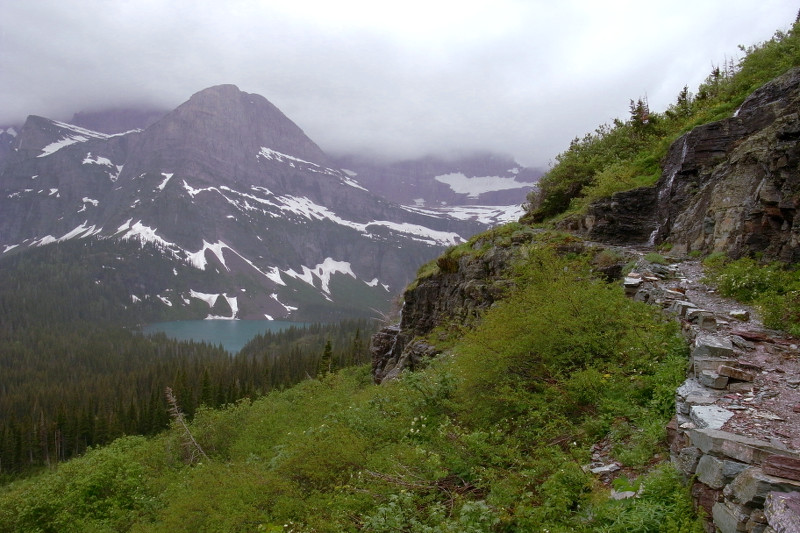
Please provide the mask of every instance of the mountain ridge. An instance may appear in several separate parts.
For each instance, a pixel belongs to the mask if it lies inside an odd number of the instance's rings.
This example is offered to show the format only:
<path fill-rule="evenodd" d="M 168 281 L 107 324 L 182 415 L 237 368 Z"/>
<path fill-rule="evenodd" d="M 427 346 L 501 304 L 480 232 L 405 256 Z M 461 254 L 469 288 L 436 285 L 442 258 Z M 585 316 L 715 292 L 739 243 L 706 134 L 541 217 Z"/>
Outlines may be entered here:
<path fill-rule="evenodd" d="M 410 281 L 416 266 L 492 223 L 518 216 L 522 212 L 504 207 L 434 208 L 405 207 L 374 194 L 343 170 L 292 121 L 264 97 L 246 93 L 229 84 L 203 89 L 144 129 L 110 134 L 31 115 L 21 130 L 0 174 L 0 253 L 19 253 L 27 247 L 80 238 L 137 239 L 163 247 L 165 260 L 189 263 L 199 269 L 210 268 L 219 275 L 215 287 L 194 287 L 194 293 L 237 294 L 238 302 L 229 318 L 301 318 L 337 316 L 337 302 L 360 293 L 370 307 L 386 309 L 393 293 Z M 194 298 L 191 292 L 172 297 L 178 307 Z M 358 281 L 363 287 L 353 290 L 348 279 Z M 303 308 L 318 309 L 309 315 Z"/>

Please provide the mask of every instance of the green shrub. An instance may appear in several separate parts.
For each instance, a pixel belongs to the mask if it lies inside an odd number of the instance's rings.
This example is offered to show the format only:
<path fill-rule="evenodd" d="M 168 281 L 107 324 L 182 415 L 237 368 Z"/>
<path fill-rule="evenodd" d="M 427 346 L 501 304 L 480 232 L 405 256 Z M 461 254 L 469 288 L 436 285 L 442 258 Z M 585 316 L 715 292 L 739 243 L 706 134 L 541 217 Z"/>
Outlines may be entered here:
<path fill-rule="evenodd" d="M 655 252 L 646 253 L 643 258 L 647 261 L 654 264 L 665 265 L 669 264 L 669 262 L 664 256 L 659 253 Z"/>

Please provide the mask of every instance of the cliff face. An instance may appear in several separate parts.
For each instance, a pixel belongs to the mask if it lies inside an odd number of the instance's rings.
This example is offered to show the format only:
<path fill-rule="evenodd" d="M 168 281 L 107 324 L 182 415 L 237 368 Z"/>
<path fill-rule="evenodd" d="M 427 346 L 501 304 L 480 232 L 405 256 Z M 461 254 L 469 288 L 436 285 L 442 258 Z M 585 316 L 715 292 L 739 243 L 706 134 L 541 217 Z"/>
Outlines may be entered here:
<path fill-rule="evenodd" d="M 734 117 L 697 127 L 679 139 L 671 146 L 663 163 L 663 174 L 655 186 L 619 193 L 592 205 L 574 228 L 593 240 L 618 243 L 652 243 L 670 242 L 678 252 L 724 252 L 736 257 L 758 252 L 769 258 L 791 261 L 800 260 L 800 220 L 795 220 L 800 198 L 800 70 L 794 69 L 757 90 L 744 102 Z"/>
<path fill-rule="evenodd" d="M 486 240 L 478 240 L 472 247 L 476 253 L 466 253 L 457 258 L 446 255 L 438 259 L 435 274 L 417 280 L 405 291 L 401 323 L 384 328 L 372 338 L 370 349 L 372 354 L 373 376 L 376 384 L 394 378 L 404 369 L 414 369 L 426 358 L 437 354 L 436 349 L 418 338 L 431 332 L 435 327 L 449 320 L 466 325 L 501 297 L 508 288 L 507 276 L 503 275 L 509 267 L 517 247 L 512 245 L 530 241 L 532 234 L 531 230 L 514 234 L 509 246 L 491 246 L 483 254 L 476 251 L 488 244 Z"/>

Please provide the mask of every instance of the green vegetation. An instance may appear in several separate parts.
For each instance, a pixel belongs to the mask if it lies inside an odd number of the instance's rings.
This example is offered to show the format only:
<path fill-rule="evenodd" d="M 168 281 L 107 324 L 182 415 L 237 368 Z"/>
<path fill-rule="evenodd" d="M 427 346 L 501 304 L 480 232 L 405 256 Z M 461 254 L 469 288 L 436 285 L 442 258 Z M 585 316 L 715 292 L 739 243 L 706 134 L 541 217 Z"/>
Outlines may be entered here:
<path fill-rule="evenodd" d="M 751 258 L 742 258 L 734 261 L 729 259 L 723 254 L 712 254 L 704 260 L 708 281 L 716 285 L 721 295 L 734 298 L 743 303 L 755 305 L 760 311 L 764 324 L 768 327 L 787 331 L 794 335 L 800 335 L 800 273 L 797 269 L 778 262 L 766 264 Z"/>
<path fill-rule="evenodd" d="M 661 175 L 660 162 L 673 142 L 683 134 L 698 125 L 729 117 L 748 95 L 760 86 L 793 67 L 800 66 L 800 25 L 796 23 L 788 32 L 777 32 L 771 40 L 748 48 L 740 47 L 745 56 L 737 62 L 715 67 L 693 96 L 685 86 L 671 106 L 663 113 L 652 112 L 645 100 L 631 101 L 630 116 L 626 121 L 616 119 L 612 125 L 603 125 L 581 138 L 575 138 L 566 151 L 558 155 L 554 165 L 539 183 L 539 187 L 529 195 L 528 222 L 539 222 L 567 213 L 579 212 L 595 200 L 609 196 L 616 192 L 654 184 Z"/>
<path fill-rule="evenodd" d="M 126 437 L 44 473 L 8 484 L 0 491 L 0 523 L 6 531 L 360 531 L 461 532 L 508 531 L 653 531 L 698 532 L 702 530 L 680 477 L 665 463 L 664 426 L 672 414 L 674 390 L 685 373 L 685 347 L 675 326 L 649 307 L 625 298 L 622 290 L 592 276 L 588 257 L 574 253 L 561 257 L 557 252 L 563 238 L 551 243 L 525 243 L 512 276 L 517 290 L 487 311 L 481 323 L 463 335 L 440 340 L 438 331 L 429 341 L 454 347 L 421 371 L 405 374 L 394 382 L 375 387 L 367 366 L 350 367 L 302 382 L 291 388 L 231 403 L 220 409 L 197 408 L 188 428 L 207 459 L 186 456 L 186 433 L 177 425 L 153 438 Z M 592 445 L 603 451 L 603 462 L 621 462 L 626 477 L 615 480 L 614 489 L 637 491 L 638 497 L 618 501 L 608 498 L 612 488 L 581 467 L 592 462 Z"/>
<path fill-rule="evenodd" d="M 121 435 L 152 434 L 165 430 L 168 422 L 164 388 L 171 387 L 185 412 L 191 417 L 200 405 L 215 407 L 291 385 L 316 374 L 322 356 L 328 355 L 327 368 L 336 369 L 369 361 L 369 355 L 364 340 L 374 329 L 374 323 L 363 320 L 327 325 L 312 325 L 256 336 L 234 357 L 221 348 L 202 343 L 180 342 L 166 338 L 163 334 L 147 337 L 119 328 L 86 325 L 67 328 L 27 328 L 11 336 L 0 337 L 0 478 L 23 474 L 43 465 L 50 465 L 81 454 L 89 447 L 108 443 Z"/>
<path fill-rule="evenodd" d="M 11 479 L 85 453 L 88 447 L 106 444 L 123 435 L 151 435 L 164 430 L 168 424 L 164 389 L 170 386 L 189 417 L 201 405 L 215 407 L 293 384 L 315 375 L 327 341 L 331 342 L 329 368 L 336 369 L 370 360 L 365 340 L 376 327 L 371 320 L 355 320 L 329 325 L 314 325 L 258 336 L 233 357 L 220 347 L 199 343 L 173 341 L 161 334 L 146 338 L 130 329 L 145 321 L 205 316 L 209 309 L 202 301 L 186 308 L 164 305 L 160 300 L 143 298 L 133 305 L 130 286 L 143 294 L 167 294 L 171 291 L 188 292 L 188 286 L 213 286 L 215 275 L 183 264 L 170 264 L 161 260 L 161 250 L 147 243 L 82 240 L 54 244 L 0 259 L 0 481 Z M 172 268 L 185 270 L 179 283 Z"/>

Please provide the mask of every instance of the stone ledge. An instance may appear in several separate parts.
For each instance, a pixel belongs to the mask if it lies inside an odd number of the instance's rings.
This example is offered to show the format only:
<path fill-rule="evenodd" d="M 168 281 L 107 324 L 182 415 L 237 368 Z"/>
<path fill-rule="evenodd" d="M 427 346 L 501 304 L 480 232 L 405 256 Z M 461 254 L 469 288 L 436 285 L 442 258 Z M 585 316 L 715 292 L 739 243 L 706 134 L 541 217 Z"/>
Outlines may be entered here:
<path fill-rule="evenodd" d="M 689 430 L 689 438 L 693 446 L 697 447 L 704 453 L 720 457 L 727 457 L 743 463 L 754 464 L 759 464 L 772 455 L 781 455 L 791 457 L 798 457 L 798 455 L 774 447 L 769 442 L 716 429 L 708 428 L 695 428 Z"/>

